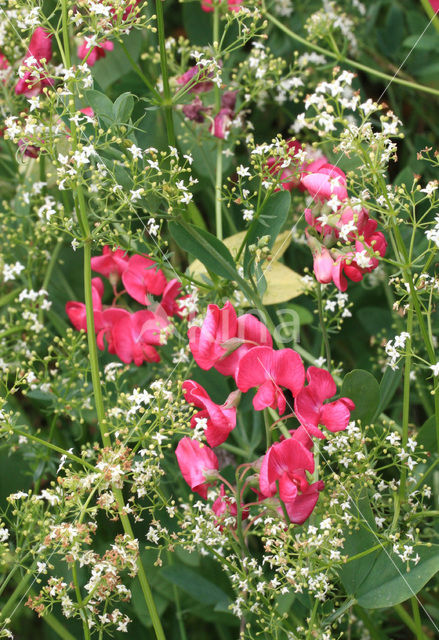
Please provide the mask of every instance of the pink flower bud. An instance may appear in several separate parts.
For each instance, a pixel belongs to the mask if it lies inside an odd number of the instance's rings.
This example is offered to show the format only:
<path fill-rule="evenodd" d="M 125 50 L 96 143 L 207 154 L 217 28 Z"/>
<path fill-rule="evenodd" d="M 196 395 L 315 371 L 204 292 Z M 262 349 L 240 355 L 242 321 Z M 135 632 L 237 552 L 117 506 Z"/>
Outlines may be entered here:
<path fill-rule="evenodd" d="M 334 261 L 330 253 L 327 248 L 323 247 L 322 248 L 320 253 L 314 253 L 314 261 L 313 265 L 314 273 L 318 282 L 323 283 L 328 283 L 332 281 L 332 270 Z"/>

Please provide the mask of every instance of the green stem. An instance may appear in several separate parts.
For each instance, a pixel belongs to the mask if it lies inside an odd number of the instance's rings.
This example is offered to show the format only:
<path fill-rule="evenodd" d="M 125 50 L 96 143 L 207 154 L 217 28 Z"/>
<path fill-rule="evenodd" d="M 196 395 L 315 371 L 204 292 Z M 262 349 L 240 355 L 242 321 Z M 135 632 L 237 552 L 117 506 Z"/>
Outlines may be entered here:
<path fill-rule="evenodd" d="M 215 210 L 216 232 L 217 238 L 221 240 L 223 239 L 222 215 L 222 204 L 221 200 L 222 190 L 222 140 L 218 137 L 216 145 L 216 166 L 215 189 Z M 220 22 L 219 5 L 215 2 L 213 21 L 213 45 L 215 52 L 217 52 L 219 37 L 219 26 Z M 220 89 L 216 83 L 214 87 L 215 101 L 215 106 L 216 114 L 219 113 L 221 106 L 221 98 Z"/>
<path fill-rule="evenodd" d="M 421 2 L 428 16 L 432 22 L 435 28 L 435 29 L 439 31 L 439 20 L 437 16 L 435 11 L 428 0 L 421 0 Z"/>
<path fill-rule="evenodd" d="M 162 0 L 155 0 L 158 36 L 159 43 L 160 59 L 163 87 L 164 99 L 163 103 L 164 105 L 165 117 L 168 140 L 169 144 L 174 147 L 176 146 L 176 142 L 172 112 L 172 100 L 169 83 L 167 63 L 167 57 L 165 43 L 164 23 L 163 10 L 163 4 Z"/>
<path fill-rule="evenodd" d="M 439 96 L 439 90 L 428 86 L 402 79 L 396 76 L 390 76 L 390 75 L 346 57 L 337 55 L 329 50 L 312 43 L 308 41 L 291 30 L 273 16 L 267 12 L 265 14 L 266 18 L 274 24 L 287 35 L 303 45 L 308 49 L 312 49 L 320 53 L 326 57 L 329 57 L 345 64 L 363 71 L 371 75 L 381 78 L 389 83 L 393 82 L 417 90 Z"/>
<path fill-rule="evenodd" d="M 84 640 L 90 640 L 90 633 L 87 616 L 85 611 L 77 575 L 76 563 L 74 562 L 72 566 L 72 575 L 78 606 L 80 610 L 80 616 L 82 621 L 84 634 Z"/>
<path fill-rule="evenodd" d="M 159 92 L 155 88 L 150 80 L 149 80 L 140 67 L 133 58 L 130 53 L 124 42 L 121 39 L 120 43 L 123 50 L 134 72 L 141 78 L 145 85 L 151 92 L 160 104 L 162 102 L 162 98 Z"/>
<path fill-rule="evenodd" d="M 411 600 L 412 609 L 414 621 L 417 629 L 416 634 L 417 640 L 422 640 L 423 636 L 422 626 L 419 608 L 418 602 L 416 596 L 412 596 L 410 600 Z"/>
<path fill-rule="evenodd" d="M 20 325 L 19 326 L 15 326 L 8 329 L 2 332 L 0 332 L 0 339 L 2 339 L 9 336 L 26 330 L 26 326 Z"/>
<path fill-rule="evenodd" d="M 21 597 L 26 590 L 32 578 L 32 573 L 29 569 L 29 571 L 21 580 L 9 598 L 6 603 L 2 608 L 1 613 L 1 618 L 5 623 L 11 614 L 15 611 L 15 604 L 17 600 Z"/>
<path fill-rule="evenodd" d="M 401 604 L 393 605 L 393 608 L 398 615 L 408 628 L 416 634 L 419 633 L 415 622 L 414 621 Z M 428 637 L 421 629 L 419 637 L 417 634 L 417 640 L 428 640 Z"/>
<path fill-rule="evenodd" d="M 409 416 L 410 408 L 410 379 L 412 352 L 411 351 L 411 337 L 413 330 L 413 308 L 411 304 L 407 314 L 407 332 L 410 336 L 406 342 L 406 353 L 404 371 L 403 400 L 402 433 L 402 447 L 405 451 L 408 439 Z M 402 470 L 400 481 L 399 495 L 401 501 L 404 501 L 406 488 L 407 470 L 405 465 Z"/>
<path fill-rule="evenodd" d="M 52 274 L 53 270 L 55 266 L 61 249 L 63 244 L 63 239 L 64 238 L 60 237 L 57 242 L 54 248 L 48 265 L 46 271 L 44 279 L 42 285 L 42 289 L 47 290 Z M 38 314 L 38 318 L 41 323 L 44 316 L 44 309 L 40 308 Z"/>
<path fill-rule="evenodd" d="M 95 468 L 89 463 L 85 460 L 73 454 L 66 450 L 59 447 L 48 441 L 38 437 L 32 434 L 17 428 L 10 426 L 5 431 L 14 433 L 38 443 L 59 453 L 89 469 L 94 472 Z"/>
<path fill-rule="evenodd" d="M 331 371 L 331 354 L 329 341 L 326 326 L 324 321 L 323 310 L 323 304 L 321 288 L 321 284 L 317 282 L 317 297 L 318 307 L 319 321 L 320 327 L 322 334 L 322 342 L 324 346 L 326 355 L 327 368 L 330 373 Z"/>
<path fill-rule="evenodd" d="M 46 613 L 42 618 L 45 623 L 53 629 L 58 636 L 64 640 L 76 640 L 74 636 L 62 625 L 54 615 L 50 613 Z"/>

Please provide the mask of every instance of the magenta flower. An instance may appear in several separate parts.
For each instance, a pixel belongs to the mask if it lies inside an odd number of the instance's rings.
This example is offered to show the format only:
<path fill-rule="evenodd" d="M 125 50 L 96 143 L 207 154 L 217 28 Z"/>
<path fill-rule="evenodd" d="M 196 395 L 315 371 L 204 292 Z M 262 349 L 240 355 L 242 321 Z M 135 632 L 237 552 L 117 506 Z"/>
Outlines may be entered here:
<path fill-rule="evenodd" d="M 429 2 L 431 6 L 435 13 L 439 12 L 439 0 L 429 0 Z"/>
<path fill-rule="evenodd" d="M 156 295 L 161 295 L 164 290 L 167 283 L 166 277 L 163 273 L 152 259 L 147 256 L 138 255 L 134 255 L 129 258 L 127 267 L 122 273 L 122 281 L 127 292 L 132 298 L 141 304 L 146 305 L 150 304 L 149 294 Z"/>
<path fill-rule="evenodd" d="M 41 72 L 39 74 L 34 71 L 29 70 L 19 79 L 15 87 L 15 93 L 18 95 L 22 94 L 28 97 L 33 97 L 38 95 L 42 92 L 44 87 L 51 86 L 53 82 L 50 78 L 45 77 L 40 63 L 44 60 L 47 64 L 52 59 L 52 47 L 51 45 L 52 35 L 45 31 L 42 27 L 38 27 L 34 32 L 31 38 L 24 62 L 30 59 L 33 68 L 41 68 Z"/>
<path fill-rule="evenodd" d="M 203 387 L 195 381 L 187 380 L 182 384 L 182 389 L 187 402 L 203 410 L 195 414 L 191 419 L 191 427 L 196 428 L 198 419 L 207 418 L 207 428 L 205 432 L 206 440 L 211 447 L 216 447 L 223 443 L 236 425 L 236 407 L 230 407 L 227 403 L 220 405 L 213 402 Z"/>
<path fill-rule="evenodd" d="M 199 494 L 202 498 L 207 499 L 207 491 L 210 484 L 207 476 L 214 476 L 219 467 L 217 458 L 213 451 L 208 447 L 188 437 L 184 437 L 180 441 L 175 451 L 180 469 L 185 480 L 192 490 Z"/>
<path fill-rule="evenodd" d="M 189 329 L 188 334 L 191 352 L 198 365 L 203 369 L 207 370 L 213 367 L 223 375 L 235 375 L 239 361 L 248 350 L 258 345 L 265 345 L 272 346 L 272 340 L 267 328 L 251 314 L 245 314 L 237 318 L 236 311 L 228 300 L 222 309 L 213 304 L 209 305 L 202 327 L 193 326 Z"/>
<path fill-rule="evenodd" d="M 113 328 L 120 320 L 129 316 L 129 312 L 124 309 L 116 307 L 111 307 L 100 312 L 95 312 L 95 329 L 97 333 L 96 337 L 99 350 L 105 350 L 104 338 L 108 346 L 108 352 L 114 354 L 116 353 L 113 336 Z"/>
<path fill-rule="evenodd" d="M 318 492 L 323 489 L 323 482 L 318 482 L 310 485 L 307 479 L 306 472 L 313 473 L 315 465 L 312 452 L 293 436 L 280 442 L 274 444 L 269 448 L 262 461 L 259 480 L 260 490 L 263 498 L 274 497 L 279 490 L 279 497 L 285 505 L 290 521 L 301 525 L 309 516 L 314 508 L 318 498 Z M 278 512 L 283 513 L 280 507 Z"/>
<path fill-rule="evenodd" d="M 243 3 L 242 0 L 227 0 L 228 8 L 229 11 L 235 11 L 233 12 L 239 11 Z M 203 11 L 208 12 L 213 12 L 214 10 L 213 4 L 212 0 L 201 0 L 201 7 Z"/>
<path fill-rule="evenodd" d="M 107 244 L 103 249 L 102 255 L 91 258 L 91 266 L 94 271 L 99 273 L 110 280 L 110 283 L 114 286 L 117 284 L 123 272 L 127 269 L 128 265 L 129 259 L 125 252 L 121 249 L 117 249 L 113 251 Z"/>
<path fill-rule="evenodd" d="M 332 281 L 332 273 L 333 269 L 334 261 L 330 253 L 326 247 L 322 246 L 320 251 L 313 254 L 314 261 L 313 262 L 313 267 L 314 273 L 318 282 L 323 283 L 328 283 Z"/>
<path fill-rule="evenodd" d="M 86 310 L 86 306 L 84 303 L 73 301 L 68 301 L 65 306 L 65 310 L 71 322 L 76 329 L 87 331 Z M 97 277 L 92 279 L 92 297 L 95 322 L 95 329 L 100 326 L 100 314 L 102 311 L 102 298 L 104 291 L 104 284 L 100 278 Z"/>
<path fill-rule="evenodd" d="M 293 396 L 297 395 L 303 387 L 305 376 L 303 363 L 298 353 L 291 349 L 284 349 L 276 351 L 269 347 L 262 346 L 251 349 L 241 358 L 236 377 L 237 387 L 244 392 L 255 386 L 259 388 L 253 400 L 253 405 L 256 410 L 261 410 L 267 407 L 278 409 L 280 414 L 284 413 L 286 405 L 286 400 L 281 387 L 285 387 L 290 390 Z"/>
<path fill-rule="evenodd" d="M 312 366 L 307 371 L 306 377 L 309 384 L 300 391 L 295 399 L 294 409 L 298 419 L 311 436 L 325 437 L 317 425 L 324 425 L 331 433 L 345 430 L 350 420 L 350 413 L 356 406 L 350 398 L 343 398 L 324 404 L 325 401 L 333 397 L 337 393 L 336 385 L 330 373 L 323 369 Z"/>
<path fill-rule="evenodd" d="M 113 51 L 114 47 L 114 43 L 109 41 L 103 41 L 100 45 L 90 48 L 87 44 L 86 39 L 78 48 L 77 53 L 78 57 L 82 60 L 86 58 L 86 64 L 91 67 L 100 59 L 106 57 L 106 51 Z"/>
<path fill-rule="evenodd" d="M 131 314 L 125 315 L 115 323 L 112 329 L 112 343 L 114 351 L 121 360 L 126 363 L 134 362 L 135 366 L 140 366 L 144 362 L 160 362 L 160 357 L 157 351 L 154 347 L 163 343 L 163 332 L 170 322 L 148 310 L 142 310 Z"/>
<path fill-rule="evenodd" d="M 210 91 L 214 86 L 211 80 L 212 74 L 210 73 L 206 75 L 206 72 L 202 68 L 197 65 L 194 65 L 181 75 L 176 78 L 177 83 L 183 86 L 190 85 L 189 93 L 197 94 Z M 193 79 L 198 77 L 201 78 L 196 81 Z"/>
<path fill-rule="evenodd" d="M 166 315 L 170 317 L 176 315 L 180 315 L 180 308 L 178 304 L 179 296 L 181 292 L 181 283 L 176 279 L 171 279 L 166 285 L 164 289 L 162 294 L 162 298 L 159 306 L 162 308 Z M 158 312 L 156 309 L 156 313 Z"/>
<path fill-rule="evenodd" d="M 301 183 L 313 198 L 322 201 L 329 200 L 333 194 L 341 201 L 347 199 L 346 176 L 342 170 L 335 166 L 327 163 L 312 171 L 308 168 L 306 172 L 301 177 Z"/>

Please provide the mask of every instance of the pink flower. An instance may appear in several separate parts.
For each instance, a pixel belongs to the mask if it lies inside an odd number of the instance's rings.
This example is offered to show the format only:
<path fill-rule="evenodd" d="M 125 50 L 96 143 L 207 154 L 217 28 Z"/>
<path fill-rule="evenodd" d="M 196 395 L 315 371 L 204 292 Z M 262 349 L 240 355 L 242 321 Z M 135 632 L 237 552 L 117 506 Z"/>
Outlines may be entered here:
<path fill-rule="evenodd" d="M 100 45 L 90 48 L 87 44 L 87 39 L 78 47 L 77 53 L 78 57 L 82 60 L 86 58 L 86 64 L 91 67 L 101 58 L 105 57 L 107 51 L 112 51 L 114 48 L 114 43 L 107 41 L 103 41 Z"/>
<path fill-rule="evenodd" d="M 181 292 L 181 283 L 176 279 L 171 279 L 166 285 L 163 291 L 160 306 L 163 310 L 167 316 L 172 316 L 176 315 L 180 316 L 180 308 L 178 304 L 178 297 Z"/>
<path fill-rule="evenodd" d="M 284 349 L 276 351 L 269 347 L 262 346 L 251 349 L 241 358 L 236 377 L 237 386 L 243 393 L 254 387 L 259 387 L 252 404 L 256 410 L 261 410 L 267 407 L 278 409 L 280 414 L 284 413 L 286 405 L 286 400 L 283 392 L 280 387 L 285 387 L 291 391 L 292 395 L 296 396 L 303 387 L 305 376 L 303 363 L 298 353 L 291 349 Z"/>
<path fill-rule="evenodd" d="M 111 307 L 101 312 L 95 312 L 96 325 L 95 327 L 97 334 L 97 345 L 100 350 L 105 350 L 104 337 L 108 345 L 108 353 L 116 353 L 113 338 L 113 329 L 118 321 L 129 316 L 129 312 L 124 309 L 116 307 Z"/>
<path fill-rule="evenodd" d="M 19 149 L 25 156 L 33 158 L 37 158 L 39 156 L 41 149 L 35 145 L 29 144 L 27 139 L 19 139 L 17 143 Z"/>
<path fill-rule="evenodd" d="M 5 70 L 9 68 L 9 63 L 7 59 L 1 51 L 0 49 L 0 70 Z"/>
<path fill-rule="evenodd" d="M 335 166 L 328 163 L 321 166 L 313 172 L 311 172 L 309 166 L 306 172 L 301 177 L 301 183 L 313 198 L 322 201 L 329 200 L 333 194 L 341 201 L 347 199 L 346 176 L 342 170 Z"/>
<path fill-rule="evenodd" d="M 429 2 L 434 12 L 437 13 L 439 10 L 439 0 L 429 0 Z"/>
<path fill-rule="evenodd" d="M 323 483 L 308 484 L 306 472 L 313 473 L 315 465 L 313 455 L 299 440 L 292 437 L 272 445 L 264 456 L 261 467 L 259 480 L 261 495 L 266 498 L 273 497 L 279 490 L 279 497 L 285 505 L 290 519 L 293 523 L 301 524 L 308 518 L 314 508 L 318 498 L 318 491 L 323 489 Z"/>
<path fill-rule="evenodd" d="M 314 273 L 318 282 L 323 283 L 328 283 L 332 281 L 332 272 L 334 261 L 330 253 L 327 248 L 323 246 L 320 252 L 314 253 L 314 258 L 313 267 Z"/>
<path fill-rule="evenodd" d="M 209 305 L 202 327 L 191 327 L 188 332 L 190 347 L 193 356 L 197 363 L 202 369 L 207 370 L 213 367 L 223 375 L 234 375 L 241 357 L 251 348 L 258 345 L 265 345 L 272 346 L 272 339 L 266 327 L 252 315 L 246 314 L 237 318 L 235 310 L 229 301 L 221 309 L 213 303 Z"/>
<path fill-rule="evenodd" d="M 197 407 L 202 409 L 191 418 L 191 427 L 196 428 L 198 419 L 207 418 L 207 428 L 205 432 L 206 440 L 211 447 L 216 447 L 223 443 L 236 425 L 236 407 L 228 407 L 227 402 L 221 406 L 213 402 L 202 386 L 192 380 L 188 380 L 182 383 L 182 388 L 186 401 Z"/>
<path fill-rule="evenodd" d="M 280 180 L 283 189 L 290 191 L 295 188 L 298 188 L 304 192 L 305 188 L 301 182 L 301 178 L 308 172 L 314 172 L 327 163 L 327 158 L 323 155 L 312 160 L 313 151 L 307 150 L 307 158 L 311 161 L 300 162 L 296 154 L 304 151 L 303 145 L 297 140 L 290 139 L 286 141 L 288 149 L 288 155 L 290 159 L 290 166 L 283 167 L 284 161 L 280 158 L 272 157 L 268 158 L 267 163 L 270 175 L 276 175 L 280 172 Z"/>
<path fill-rule="evenodd" d="M 239 11 L 243 3 L 241 0 L 227 0 L 228 7 L 229 11 L 235 11 L 233 12 Z M 213 12 L 214 10 L 213 4 L 212 0 L 201 0 L 201 7 L 203 11 L 208 12 Z M 218 1 L 221 2 L 221 0 Z"/>
<path fill-rule="evenodd" d="M 209 130 L 212 135 L 220 139 L 227 139 L 230 127 L 233 117 L 233 113 L 230 109 L 226 108 L 222 108 L 214 118 L 213 122 Z"/>
<path fill-rule="evenodd" d="M 131 314 L 125 315 L 115 323 L 112 329 L 112 338 L 114 351 L 121 360 L 126 363 L 130 363 L 133 361 L 136 366 L 140 366 L 144 361 L 149 362 L 160 362 L 160 357 L 157 351 L 154 347 L 163 343 L 163 331 L 168 325 L 168 321 L 148 310 L 142 310 Z"/>
<path fill-rule="evenodd" d="M 224 485 L 221 485 L 220 490 L 220 494 L 217 498 L 212 505 L 212 509 L 219 519 L 216 523 L 221 531 L 223 527 L 220 523 L 226 518 L 230 516 L 237 517 L 237 507 L 236 502 L 231 500 L 225 493 Z M 248 518 L 249 514 L 249 510 L 242 505 L 241 515 L 241 519 L 244 520 Z"/>
<path fill-rule="evenodd" d="M 197 65 L 194 65 L 181 75 L 176 78 L 177 83 L 182 86 L 191 85 L 188 93 L 200 94 L 209 91 L 214 87 L 213 82 L 209 79 L 213 76 L 210 72 L 206 77 L 206 72 L 202 68 Z M 201 79 L 195 81 L 193 80 L 198 77 Z"/>
<path fill-rule="evenodd" d="M 86 306 L 84 303 L 73 301 L 68 301 L 65 306 L 65 310 L 71 322 L 76 329 L 87 331 L 86 310 Z M 104 291 L 104 285 L 101 279 L 96 277 L 92 279 L 92 294 L 93 308 L 95 320 L 95 325 L 100 326 L 100 316 L 98 315 L 102 310 L 102 298 Z"/>
<path fill-rule="evenodd" d="M 32 63 L 32 68 L 41 68 L 41 63 L 43 59 L 47 63 L 52 59 L 52 50 L 51 43 L 52 35 L 45 31 L 42 27 L 38 27 L 34 32 L 31 38 L 24 62 L 26 64 L 27 59 L 35 59 Z M 18 81 L 15 87 L 15 93 L 18 95 L 22 94 L 29 98 L 40 94 L 45 86 L 49 86 L 53 83 L 51 79 L 44 76 L 43 70 L 36 76 L 34 71 L 29 70 L 25 72 L 23 76 Z"/>
<path fill-rule="evenodd" d="M 94 271 L 99 273 L 110 280 L 110 283 L 114 286 L 117 284 L 123 272 L 128 268 L 129 258 L 123 250 L 118 248 L 113 251 L 107 244 L 103 249 L 102 255 L 91 258 L 91 266 Z"/>
<path fill-rule="evenodd" d="M 132 298 L 141 304 L 150 305 L 149 294 L 156 295 L 161 295 L 164 290 L 167 283 L 166 277 L 160 269 L 155 267 L 157 266 L 155 262 L 147 256 L 138 255 L 136 254 L 129 258 L 127 267 L 122 273 L 122 279 L 125 289 Z"/>
<path fill-rule="evenodd" d="M 309 384 L 300 391 L 295 400 L 294 410 L 299 421 L 312 436 L 325 437 L 317 425 L 324 425 L 331 433 L 345 430 L 350 420 L 350 413 L 356 406 L 350 398 L 343 398 L 324 404 L 324 401 L 334 396 L 337 392 L 336 385 L 330 373 L 323 369 L 312 366 L 307 371 L 306 377 Z"/>
<path fill-rule="evenodd" d="M 192 490 L 199 494 L 202 498 L 206 499 L 208 487 L 210 486 L 206 476 L 214 476 L 219 467 L 217 457 L 211 449 L 197 441 L 193 440 L 188 437 L 184 437 L 180 441 L 175 451 L 180 469 L 185 480 Z"/>
<path fill-rule="evenodd" d="M 81 114 L 82 113 L 90 119 L 94 118 L 94 110 L 90 107 L 87 107 L 80 109 Z"/>

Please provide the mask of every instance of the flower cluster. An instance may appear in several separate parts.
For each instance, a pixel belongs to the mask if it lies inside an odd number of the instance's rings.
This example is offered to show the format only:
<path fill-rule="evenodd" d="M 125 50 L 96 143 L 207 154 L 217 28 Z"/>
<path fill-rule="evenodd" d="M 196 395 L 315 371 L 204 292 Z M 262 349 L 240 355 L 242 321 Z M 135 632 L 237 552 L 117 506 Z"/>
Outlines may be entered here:
<path fill-rule="evenodd" d="M 246 483 L 254 486 L 258 499 L 265 509 L 273 509 L 293 523 L 303 523 L 310 515 L 324 486 L 320 480 L 310 483 L 307 475 L 315 472 L 312 437 L 326 438 L 318 425 L 323 425 L 331 432 L 342 431 L 347 427 L 354 404 L 349 398 L 326 402 L 336 394 L 336 386 L 330 372 L 311 365 L 306 373 L 302 360 L 298 353 L 289 348 L 274 350 L 270 333 L 263 323 L 248 313 L 238 317 L 235 310 L 228 301 L 222 309 L 215 305 L 209 305 L 203 325 L 190 327 L 188 334 L 191 352 L 198 365 L 204 370 L 215 369 L 224 376 L 233 376 L 238 389 L 231 393 L 223 405 L 215 404 L 200 384 L 188 379 L 181 385 L 187 402 L 200 409 L 192 418 L 191 425 L 195 432 L 195 438 L 184 437 L 177 446 L 176 453 L 181 472 L 191 489 L 206 499 L 209 486 L 219 479 L 231 488 L 219 473 L 219 461 L 212 448 L 225 442 L 236 423 L 237 406 L 242 393 L 258 388 L 252 400 L 255 411 L 277 410 L 280 415 L 285 414 L 289 393 L 294 399 L 294 409 L 283 420 L 295 416 L 300 424 L 295 430 L 286 431 L 279 441 L 267 446 L 267 451 L 263 457 L 244 466 L 253 470 L 252 482 L 246 478 Z M 247 517 L 249 505 L 238 503 L 245 489 L 238 490 L 234 499 L 226 496 L 222 487 L 219 496 L 212 507 L 217 514 L 238 515 L 243 518 Z M 202 435 L 210 447 L 199 441 Z"/>
<path fill-rule="evenodd" d="M 338 166 L 330 164 L 325 156 L 312 157 L 306 149 L 296 140 L 288 140 L 287 144 L 289 159 L 283 161 L 275 157 L 269 158 L 267 165 L 270 174 L 279 174 L 282 188 L 291 191 L 294 187 L 311 195 L 313 209 L 305 208 L 305 218 L 308 226 L 305 233 L 314 258 L 314 273 L 319 283 L 328 283 L 332 281 L 341 292 L 347 290 L 347 278 L 356 282 L 361 281 L 364 275 L 376 269 L 379 263 L 379 258 L 385 255 L 387 244 L 383 233 L 377 230 L 377 221 L 371 218 L 362 205 L 353 203 L 349 206 L 346 175 Z"/>
<path fill-rule="evenodd" d="M 165 343 L 171 330 L 171 317 L 182 313 L 179 306 L 181 286 L 177 279 L 167 280 L 166 276 L 149 256 L 136 254 L 130 257 L 121 249 L 112 250 L 105 245 L 102 255 L 91 259 L 92 269 L 107 278 L 113 290 L 114 298 L 112 306 L 103 306 L 102 299 L 104 292 L 104 283 L 99 277 L 93 278 L 92 283 L 93 314 L 98 347 L 103 351 L 106 343 L 109 353 L 115 354 L 124 362 L 139 366 L 144 362 L 160 362 L 160 356 L 156 348 Z M 82 302 L 70 301 L 66 303 L 66 312 L 75 329 L 87 331 L 86 305 Z M 133 300 L 148 308 L 130 313 L 127 309 L 115 304 L 123 293 L 127 293 Z M 117 290 L 117 285 L 121 280 L 124 288 L 121 292 Z M 160 301 L 155 300 L 160 296 Z"/>

